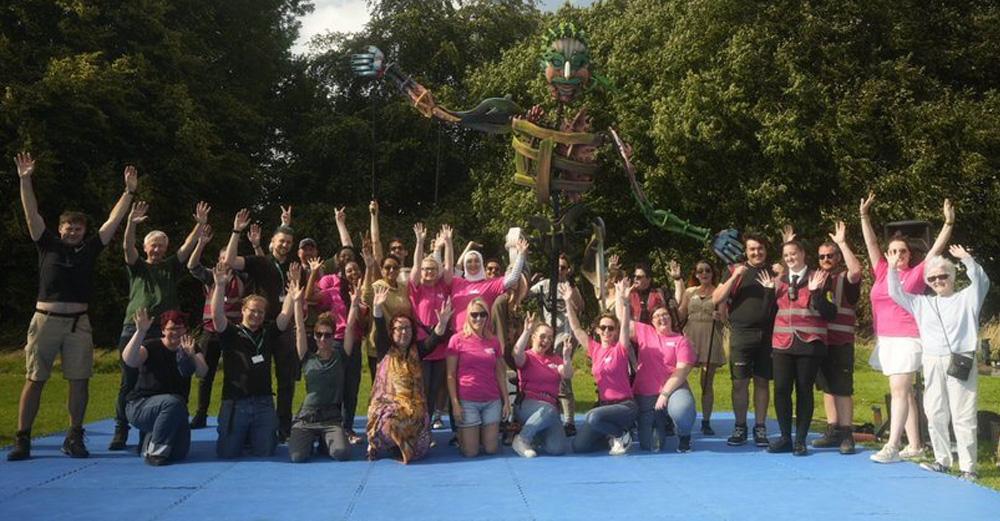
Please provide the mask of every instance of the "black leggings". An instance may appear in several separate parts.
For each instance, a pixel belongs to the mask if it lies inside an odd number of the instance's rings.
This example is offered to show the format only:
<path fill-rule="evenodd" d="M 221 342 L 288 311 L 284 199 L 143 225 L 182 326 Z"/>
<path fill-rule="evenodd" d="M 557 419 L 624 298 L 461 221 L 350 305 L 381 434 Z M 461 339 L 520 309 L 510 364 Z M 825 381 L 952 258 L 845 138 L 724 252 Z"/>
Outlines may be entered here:
<path fill-rule="evenodd" d="M 358 398 L 362 374 L 362 356 L 361 349 L 356 346 L 352 351 L 345 364 L 344 383 L 342 407 L 342 425 L 345 430 L 349 432 L 354 432 L 354 420 L 358 402 Z"/>
<path fill-rule="evenodd" d="M 817 356 L 789 354 L 774 349 L 772 356 L 773 360 L 774 394 L 774 405 L 782 437 L 791 438 L 792 411 L 792 392 L 794 384 L 796 397 L 795 413 L 796 421 L 795 441 L 804 443 L 810 427 L 814 405 L 813 388 L 822 358 Z"/>
<path fill-rule="evenodd" d="M 207 415 L 210 404 L 214 381 L 217 371 L 221 355 L 221 344 L 218 333 L 204 332 L 202 339 L 201 350 L 208 367 L 208 371 L 205 376 L 200 379 L 198 397 L 197 414 L 203 415 Z"/>

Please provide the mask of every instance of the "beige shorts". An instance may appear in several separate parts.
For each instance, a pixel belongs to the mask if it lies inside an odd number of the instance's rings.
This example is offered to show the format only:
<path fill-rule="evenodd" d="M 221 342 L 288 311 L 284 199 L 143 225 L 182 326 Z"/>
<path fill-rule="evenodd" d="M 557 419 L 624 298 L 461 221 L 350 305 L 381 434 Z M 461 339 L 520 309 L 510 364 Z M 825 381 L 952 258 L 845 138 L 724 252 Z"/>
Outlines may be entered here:
<path fill-rule="evenodd" d="M 86 314 L 76 317 L 64 317 L 48 315 L 37 312 L 32 317 L 28 330 L 25 350 L 26 360 L 26 378 L 33 381 L 47 381 L 50 377 L 57 354 L 61 356 L 63 376 L 69 380 L 89 379 L 92 375 L 94 347 L 92 337 L 92 327 Z"/>

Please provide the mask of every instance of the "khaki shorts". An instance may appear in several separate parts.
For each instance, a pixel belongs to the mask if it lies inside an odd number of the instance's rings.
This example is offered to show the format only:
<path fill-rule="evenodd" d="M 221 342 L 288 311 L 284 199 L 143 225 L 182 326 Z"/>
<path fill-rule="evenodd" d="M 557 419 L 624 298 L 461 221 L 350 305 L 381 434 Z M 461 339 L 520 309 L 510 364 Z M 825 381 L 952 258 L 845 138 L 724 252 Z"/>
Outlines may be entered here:
<path fill-rule="evenodd" d="M 53 365 L 57 355 L 61 355 L 63 376 L 68 380 L 89 379 L 93 370 L 93 354 L 92 327 L 86 314 L 76 317 L 63 317 L 48 315 L 36 312 L 33 316 L 28 329 L 25 351 L 26 359 L 26 379 L 34 381 L 46 381 L 50 378 Z"/>

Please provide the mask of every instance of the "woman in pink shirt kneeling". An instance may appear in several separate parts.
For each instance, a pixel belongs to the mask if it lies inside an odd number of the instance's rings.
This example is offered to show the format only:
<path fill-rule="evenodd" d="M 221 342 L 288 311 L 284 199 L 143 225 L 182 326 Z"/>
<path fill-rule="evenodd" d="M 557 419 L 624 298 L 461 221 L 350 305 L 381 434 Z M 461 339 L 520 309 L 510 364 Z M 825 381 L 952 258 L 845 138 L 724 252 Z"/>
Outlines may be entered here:
<path fill-rule="evenodd" d="M 512 447 L 521 457 L 531 458 L 536 456 L 536 441 L 549 455 L 561 455 L 567 450 L 567 441 L 560 417 L 558 398 L 561 380 L 572 378 L 573 370 L 572 361 L 573 345 L 567 341 L 562 344 L 562 354 L 556 354 L 554 347 L 554 334 L 551 326 L 542 322 L 536 323 L 534 315 L 529 313 L 525 319 L 523 332 L 515 344 L 512 354 L 517 369 L 520 388 L 523 398 L 517 410 L 517 417 L 522 426 L 520 433 L 513 439 Z M 532 346 L 530 350 L 526 350 L 530 338 Z"/>

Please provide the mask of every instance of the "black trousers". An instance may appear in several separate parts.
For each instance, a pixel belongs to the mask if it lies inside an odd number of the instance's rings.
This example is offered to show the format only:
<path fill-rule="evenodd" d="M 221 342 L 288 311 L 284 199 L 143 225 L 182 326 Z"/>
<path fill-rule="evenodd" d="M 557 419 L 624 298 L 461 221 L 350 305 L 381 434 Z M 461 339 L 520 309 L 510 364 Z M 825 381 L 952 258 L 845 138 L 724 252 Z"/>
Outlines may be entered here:
<path fill-rule="evenodd" d="M 782 437 L 791 439 L 793 414 L 792 399 L 793 387 L 795 394 L 795 416 L 796 422 L 795 441 L 804 443 L 809 430 L 813 414 L 814 405 L 813 388 L 823 357 L 810 354 L 796 354 L 775 349 L 772 354 L 773 363 L 774 405 Z"/>
<path fill-rule="evenodd" d="M 278 430 L 286 439 L 290 433 L 293 415 L 292 406 L 295 388 L 295 384 L 300 372 L 301 366 L 294 343 L 294 328 L 290 328 L 279 336 L 278 344 L 273 354 L 276 381 L 277 385 L 276 394 L 276 414 L 278 418 Z"/>
<path fill-rule="evenodd" d="M 210 406 L 214 380 L 218 367 L 221 356 L 221 344 L 218 333 L 206 332 L 203 333 L 200 348 L 208 367 L 208 371 L 205 376 L 199 380 L 197 414 L 206 415 Z"/>
<path fill-rule="evenodd" d="M 355 346 L 351 354 L 347 359 L 347 363 L 345 366 L 342 408 L 342 425 L 344 429 L 350 432 L 354 431 L 353 425 L 358 402 L 358 398 L 362 374 L 362 356 L 360 346 Z"/>

